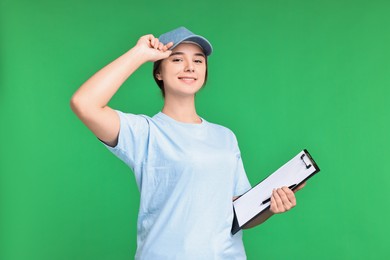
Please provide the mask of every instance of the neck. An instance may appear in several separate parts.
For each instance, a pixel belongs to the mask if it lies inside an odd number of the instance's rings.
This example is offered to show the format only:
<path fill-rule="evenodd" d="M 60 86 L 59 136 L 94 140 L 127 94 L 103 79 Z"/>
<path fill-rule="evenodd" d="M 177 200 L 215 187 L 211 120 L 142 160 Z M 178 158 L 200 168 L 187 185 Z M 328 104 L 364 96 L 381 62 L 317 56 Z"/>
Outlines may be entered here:
<path fill-rule="evenodd" d="M 197 115 L 195 105 L 195 97 L 193 96 L 178 99 L 171 96 L 166 96 L 165 98 L 164 105 L 162 111 L 163 113 L 176 120 L 180 122 L 187 123 L 200 123 L 202 122 L 199 116 Z"/>

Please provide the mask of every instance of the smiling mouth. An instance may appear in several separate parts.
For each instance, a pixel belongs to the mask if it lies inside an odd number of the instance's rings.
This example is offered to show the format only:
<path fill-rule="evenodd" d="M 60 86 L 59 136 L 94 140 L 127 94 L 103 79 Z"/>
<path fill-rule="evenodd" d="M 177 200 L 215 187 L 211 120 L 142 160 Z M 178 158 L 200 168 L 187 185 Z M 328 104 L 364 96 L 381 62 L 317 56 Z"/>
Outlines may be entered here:
<path fill-rule="evenodd" d="M 196 78 L 192 77 L 179 77 L 180 80 L 190 81 L 194 80 L 198 80 Z"/>

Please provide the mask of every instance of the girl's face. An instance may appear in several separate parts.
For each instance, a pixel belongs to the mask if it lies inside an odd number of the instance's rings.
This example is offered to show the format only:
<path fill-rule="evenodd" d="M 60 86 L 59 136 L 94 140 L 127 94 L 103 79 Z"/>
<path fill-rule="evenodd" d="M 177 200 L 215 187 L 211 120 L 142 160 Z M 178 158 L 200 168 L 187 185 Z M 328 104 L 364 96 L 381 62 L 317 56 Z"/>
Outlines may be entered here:
<path fill-rule="evenodd" d="M 170 95 L 186 96 L 195 94 L 204 84 L 206 71 L 206 58 L 201 48 L 195 44 L 189 43 L 182 43 L 173 49 L 172 54 L 161 62 L 159 71 L 156 75 L 156 79 L 164 81 L 165 96 Z"/>

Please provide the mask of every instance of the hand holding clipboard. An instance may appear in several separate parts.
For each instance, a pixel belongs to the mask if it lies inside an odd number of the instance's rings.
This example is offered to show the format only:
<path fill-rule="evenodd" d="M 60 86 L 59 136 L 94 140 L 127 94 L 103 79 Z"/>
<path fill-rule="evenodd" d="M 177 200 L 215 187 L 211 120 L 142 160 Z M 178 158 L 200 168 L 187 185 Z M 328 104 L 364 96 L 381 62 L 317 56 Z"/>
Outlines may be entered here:
<path fill-rule="evenodd" d="M 288 187 L 293 190 L 302 188 L 302 184 L 320 170 L 318 166 L 312 158 L 307 150 L 303 150 L 292 159 L 258 184 L 233 202 L 234 212 L 234 217 L 232 229 L 232 234 L 236 233 L 244 226 L 268 209 L 270 205 L 271 195 L 274 188 L 281 187 Z"/>

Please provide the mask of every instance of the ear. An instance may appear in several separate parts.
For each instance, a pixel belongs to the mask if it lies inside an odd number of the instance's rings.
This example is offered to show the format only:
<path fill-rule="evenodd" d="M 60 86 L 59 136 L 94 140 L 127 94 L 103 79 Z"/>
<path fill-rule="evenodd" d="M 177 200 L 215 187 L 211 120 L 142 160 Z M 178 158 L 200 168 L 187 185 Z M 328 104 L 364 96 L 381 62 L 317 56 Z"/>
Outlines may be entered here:
<path fill-rule="evenodd" d="M 155 75 L 158 80 L 162 80 L 162 78 L 160 72 L 157 72 Z"/>

